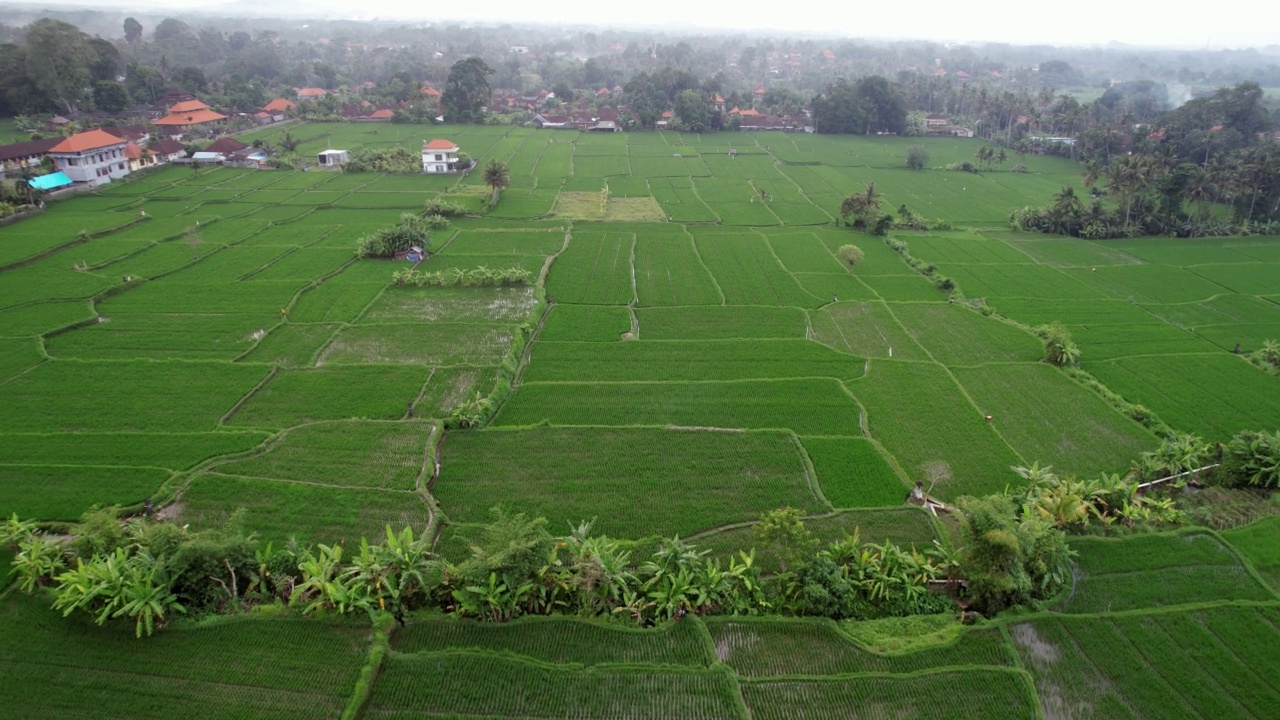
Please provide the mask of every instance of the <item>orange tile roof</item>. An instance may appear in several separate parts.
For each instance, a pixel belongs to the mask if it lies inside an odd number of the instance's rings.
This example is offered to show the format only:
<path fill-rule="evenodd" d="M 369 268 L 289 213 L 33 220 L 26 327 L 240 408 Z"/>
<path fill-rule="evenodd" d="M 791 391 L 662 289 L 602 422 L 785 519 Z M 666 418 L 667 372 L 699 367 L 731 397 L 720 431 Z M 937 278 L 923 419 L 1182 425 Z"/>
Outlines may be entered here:
<path fill-rule="evenodd" d="M 389 109 L 383 109 L 375 111 L 367 117 L 373 119 L 389 119 L 393 117 L 393 111 Z"/>
<path fill-rule="evenodd" d="M 82 152 L 111 146 L 124 144 L 125 140 L 99 129 L 78 133 L 67 138 L 50 149 L 49 153 L 63 153 Z"/>
<path fill-rule="evenodd" d="M 135 143 L 130 142 L 126 146 L 124 152 L 126 158 L 133 160 L 139 159 L 143 157 L 144 153 L 149 155 L 153 153 L 149 150 L 144 150 Z"/>
<path fill-rule="evenodd" d="M 321 88 L 302 88 L 297 91 L 297 95 L 300 97 L 319 97 L 327 94 L 327 91 Z"/>
<path fill-rule="evenodd" d="M 168 109 L 171 114 L 182 113 L 188 113 L 200 110 L 208 110 L 209 108 L 206 104 L 198 100 L 192 100 L 176 103 Z"/>
<path fill-rule="evenodd" d="M 420 90 L 421 94 L 426 95 L 432 97 L 437 97 L 441 96 L 441 92 L 431 87 L 427 87 Z"/>
<path fill-rule="evenodd" d="M 156 120 L 153 124 L 160 126 L 184 126 L 226 119 L 227 116 L 217 113 L 211 110 L 206 109 L 182 113 L 172 113 L 163 118 Z"/>
<path fill-rule="evenodd" d="M 262 109 L 269 112 L 276 111 L 284 111 L 298 107 L 295 102 L 282 98 L 276 98 L 267 103 Z"/>
<path fill-rule="evenodd" d="M 449 150 L 456 149 L 458 146 L 454 143 L 450 141 L 442 139 L 434 139 L 424 145 L 424 149 L 431 150 Z"/>

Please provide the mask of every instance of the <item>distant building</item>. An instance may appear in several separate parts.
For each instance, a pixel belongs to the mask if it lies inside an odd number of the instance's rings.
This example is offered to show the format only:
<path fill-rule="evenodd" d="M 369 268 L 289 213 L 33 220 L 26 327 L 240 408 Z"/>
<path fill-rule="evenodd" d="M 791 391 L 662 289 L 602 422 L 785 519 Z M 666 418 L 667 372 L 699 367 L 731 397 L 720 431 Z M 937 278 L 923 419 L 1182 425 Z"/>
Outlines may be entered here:
<path fill-rule="evenodd" d="M 64 173 L 74 182 L 97 186 L 128 175 L 130 171 L 125 153 L 126 141 L 101 130 L 92 130 L 67 137 L 47 152 L 53 159 L 57 170 Z"/>
<path fill-rule="evenodd" d="M 154 153 L 147 149 L 142 148 L 137 144 L 133 142 L 126 143 L 124 152 L 130 172 L 134 172 L 158 164 Z"/>
<path fill-rule="evenodd" d="M 347 150 L 338 150 L 330 149 L 318 153 L 317 157 L 318 165 L 326 167 L 336 167 L 349 162 L 349 154 Z"/>
<path fill-rule="evenodd" d="M 321 88 L 301 88 L 296 91 L 296 96 L 299 101 L 311 101 L 329 94 L 326 90 Z"/>
<path fill-rule="evenodd" d="M 145 148 L 152 153 L 156 160 L 157 164 L 161 164 L 175 161 L 184 157 L 186 153 L 185 146 L 181 143 L 175 140 L 169 139 L 163 139 L 152 142 Z"/>
<path fill-rule="evenodd" d="M 423 173 L 446 173 L 455 171 L 458 160 L 459 147 L 451 141 L 443 139 L 434 139 L 423 144 L 422 151 Z"/>
<path fill-rule="evenodd" d="M 152 124 L 167 129 L 182 132 L 189 131 L 192 127 L 217 123 L 228 117 L 213 111 L 204 103 L 198 100 L 189 100 L 172 105 L 169 109 L 169 114 L 157 120 Z"/>
<path fill-rule="evenodd" d="M 64 138 L 60 137 L 48 138 L 50 139 L 35 140 L 0 146 L 0 164 L 5 168 L 18 168 L 40 163 L 44 156 L 48 154 L 50 149 L 62 142 Z"/>

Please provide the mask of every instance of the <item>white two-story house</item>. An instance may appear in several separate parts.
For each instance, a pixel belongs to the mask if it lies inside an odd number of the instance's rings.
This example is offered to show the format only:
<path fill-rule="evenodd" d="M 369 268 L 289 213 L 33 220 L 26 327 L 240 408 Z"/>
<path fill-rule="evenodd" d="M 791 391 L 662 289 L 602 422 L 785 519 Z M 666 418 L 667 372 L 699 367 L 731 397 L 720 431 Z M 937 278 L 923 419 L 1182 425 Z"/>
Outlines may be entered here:
<path fill-rule="evenodd" d="M 73 182 L 100 185 L 130 174 L 129 160 L 124 152 L 128 141 L 104 131 L 97 129 L 71 135 L 47 152 L 53 158 L 57 170 L 67 175 Z"/>
<path fill-rule="evenodd" d="M 458 160 L 459 147 L 453 142 L 442 139 L 434 139 L 423 144 L 422 151 L 423 173 L 446 173 L 455 171 L 455 165 Z"/>

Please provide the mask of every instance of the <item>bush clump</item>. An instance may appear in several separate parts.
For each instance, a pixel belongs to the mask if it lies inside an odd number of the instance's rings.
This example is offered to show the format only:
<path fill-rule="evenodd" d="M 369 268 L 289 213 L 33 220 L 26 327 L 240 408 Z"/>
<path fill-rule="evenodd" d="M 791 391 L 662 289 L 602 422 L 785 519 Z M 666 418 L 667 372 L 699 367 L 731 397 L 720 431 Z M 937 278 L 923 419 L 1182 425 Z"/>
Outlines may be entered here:
<path fill-rule="evenodd" d="M 392 258 L 415 247 L 425 248 L 429 245 L 432 221 L 410 213 L 403 213 L 398 224 L 377 230 L 361 238 L 357 247 L 356 254 L 363 258 Z"/>

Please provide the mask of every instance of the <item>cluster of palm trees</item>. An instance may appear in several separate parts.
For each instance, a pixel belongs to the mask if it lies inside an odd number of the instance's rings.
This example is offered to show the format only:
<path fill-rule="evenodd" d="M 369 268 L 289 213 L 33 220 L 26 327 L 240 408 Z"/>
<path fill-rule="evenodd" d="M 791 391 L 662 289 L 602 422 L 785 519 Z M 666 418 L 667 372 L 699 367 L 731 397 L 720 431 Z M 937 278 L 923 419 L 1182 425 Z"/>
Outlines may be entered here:
<path fill-rule="evenodd" d="M 1171 498 L 1160 498 L 1139 493 L 1138 479 L 1126 479 L 1117 474 L 1104 473 L 1092 479 L 1062 478 L 1052 471 L 1052 467 L 1034 463 L 1029 467 L 1013 467 L 1014 471 L 1029 484 L 1022 499 L 1024 513 L 1034 515 L 1062 530 L 1080 530 L 1095 520 L 1105 530 L 1118 523 L 1131 527 L 1139 523 L 1171 524 L 1180 521 L 1184 515 Z"/>
<path fill-rule="evenodd" d="M 1151 151 L 1115 156 L 1109 162 L 1095 157 L 1084 164 L 1082 183 L 1094 195 L 1087 206 L 1072 186 L 1063 187 L 1048 207 L 1018 209 L 1010 218 L 1016 228 L 1096 239 L 1150 235 L 1197 237 L 1274 232 L 1280 223 L 1280 147 L 1273 144 L 1250 147 L 1212 157 L 1205 163 L 1182 162 L 1165 146 Z M 1105 179 L 1105 193 L 1098 188 Z"/>
<path fill-rule="evenodd" d="M 998 164 L 1002 166 L 1008 159 L 1007 151 L 1003 147 L 997 148 L 988 145 L 984 145 L 975 150 L 975 157 L 978 161 L 978 165 L 980 169 L 990 169 L 993 163 Z"/>

